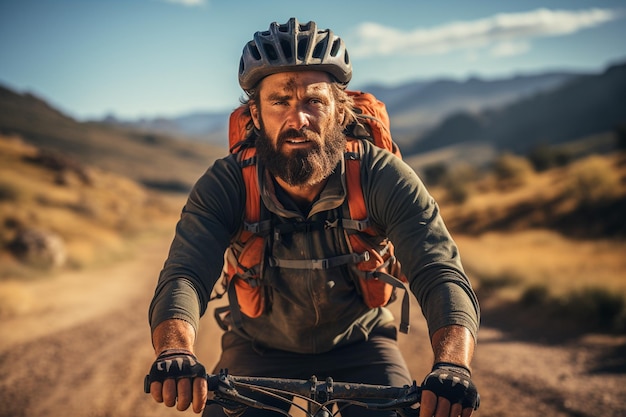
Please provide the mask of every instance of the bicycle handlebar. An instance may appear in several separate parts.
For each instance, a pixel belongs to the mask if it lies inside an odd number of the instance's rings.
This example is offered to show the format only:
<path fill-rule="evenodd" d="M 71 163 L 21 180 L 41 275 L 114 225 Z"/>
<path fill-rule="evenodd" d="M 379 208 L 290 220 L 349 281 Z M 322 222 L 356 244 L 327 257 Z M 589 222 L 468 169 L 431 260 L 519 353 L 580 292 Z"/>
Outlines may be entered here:
<path fill-rule="evenodd" d="M 207 375 L 208 390 L 213 392 L 214 398 L 208 401 L 230 409 L 249 407 L 264 409 L 271 409 L 286 415 L 284 411 L 276 409 L 240 393 L 237 388 L 243 388 L 272 396 L 287 395 L 300 398 L 319 409 L 327 410 L 327 406 L 340 403 L 355 405 L 368 409 L 383 410 L 396 410 L 402 416 L 418 415 L 417 405 L 421 398 L 421 389 L 414 380 L 413 385 L 407 385 L 400 387 L 342 382 L 337 382 L 330 378 L 320 382 L 314 375 L 309 380 L 260 377 L 250 377 L 229 375 L 227 371 L 223 370 L 218 374 Z M 150 380 L 146 376 L 145 391 L 149 393 Z M 291 404 L 295 404 L 292 400 L 284 399 Z"/>

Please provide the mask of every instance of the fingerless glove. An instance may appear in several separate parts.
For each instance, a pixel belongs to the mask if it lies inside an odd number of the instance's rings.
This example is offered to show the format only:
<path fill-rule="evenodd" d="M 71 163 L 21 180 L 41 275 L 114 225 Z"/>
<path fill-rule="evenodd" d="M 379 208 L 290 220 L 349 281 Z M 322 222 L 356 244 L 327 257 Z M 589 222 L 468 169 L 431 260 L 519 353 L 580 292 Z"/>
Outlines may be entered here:
<path fill-rule="evenodd" d="M 470 407 L 477 411 L 480 402 L 480 398 L 478 394 L 477 389 L 471 379 L 471 372 L 467 368 L 463 366 L 445 362 L 439 362 L 434 365 L 431 372 L 427 375 L 422 384 L 423 390 L 431 391 L 439 397 L 447 398 L 451 404 L 455 404 L 460 403 L 464 409 Z"/>

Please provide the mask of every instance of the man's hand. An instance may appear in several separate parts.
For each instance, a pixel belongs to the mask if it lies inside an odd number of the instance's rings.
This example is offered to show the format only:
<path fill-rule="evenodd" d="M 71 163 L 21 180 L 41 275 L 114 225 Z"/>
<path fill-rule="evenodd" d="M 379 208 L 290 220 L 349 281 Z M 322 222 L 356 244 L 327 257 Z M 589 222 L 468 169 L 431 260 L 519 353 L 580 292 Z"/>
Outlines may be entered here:
<path fill-rule="evenodd" d="M 150 383 L 150 393 L 156 402 L 162 402 L 169 407 L 176 405 L 179 411 L 185 411 L 192 403 L 194 413 L 200 413 L 204 408 L 207 398 L 207 390 L 206 371 L 203 365 L 199 363 L 193 353 L 184 349 L 167 349 L 160 353 L 151 368 L 148 376 Z"/>
<path fill-rule="evenodd" d="M 430 374 L 427 375 L 422 384 L 423 389 L 420 410 L 420 417 L 459 417 L 457 416 L 467 417 L 471 416 L 472 412 L 478 408 L 480 400 L 477 390 L 474 384 L 471 380 L 471 374 L 469 370 L 463 366 L 450 363 L 441 362 L 435 364 Z"/>

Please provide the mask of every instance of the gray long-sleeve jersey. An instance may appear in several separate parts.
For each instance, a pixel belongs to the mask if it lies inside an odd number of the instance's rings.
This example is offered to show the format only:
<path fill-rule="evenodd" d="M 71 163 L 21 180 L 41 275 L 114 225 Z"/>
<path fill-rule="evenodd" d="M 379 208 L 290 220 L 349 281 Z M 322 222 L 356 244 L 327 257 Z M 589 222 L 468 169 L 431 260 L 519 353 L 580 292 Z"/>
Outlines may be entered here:
<path fill-rule="evenodd" d="M 448 325 L 460 325 L 469 329 L 476 338 L 479 322 L 479 308 L 477 299 L 463 270 L 457 248 L 445 226 L 435 202 L 413 170 L 397 157 L 365 141 L 361 164 L 361 181 L 369 219 L 379 233 L 392 241 L 403 271 L 427 321 L 430 333 Z M 199 318 L 205 311 L 213 287 L 222 273 L 224 252 L 242 225 L 246 195 L 240 167 L 232 155 L 217 161 L 196 183 L 182 212 L 165 266 L 161 272 L 149 313 L 152 329 L 167 318 L 183 319 L 197 328 Z M 357 290 L 354 277 L 345 266 L 328 269 L 290 269 L 265 267 L 263 278 L 271 303 L 259 318 L 243 317 L 243 326 L 238 332 L 264 346 L 302 353 L 324 352 L 340 345 L 365 338 L 375 327 L 388 324 L 394 318 L 386 308 L 367 308 Z M 308 212 L 303 214 L 260 165 L 260 185 L 263 203 L 276 223 L 288 222 L 317 223 L 331 222 L 344 215 L 346 194 L 343 160 Z M 270 255 L 286 259 L 321 259 L 350 253 L 343 231 L 304 228 L 305 232 L 293 233 L 289 237 L 272 242 Z"/>

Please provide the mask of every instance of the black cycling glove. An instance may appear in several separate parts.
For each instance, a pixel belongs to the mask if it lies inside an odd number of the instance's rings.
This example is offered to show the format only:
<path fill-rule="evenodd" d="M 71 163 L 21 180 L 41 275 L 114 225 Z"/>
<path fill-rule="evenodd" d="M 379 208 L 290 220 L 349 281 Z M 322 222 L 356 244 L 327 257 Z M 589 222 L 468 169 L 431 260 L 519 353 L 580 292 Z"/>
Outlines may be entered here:
<path fill-rule="evenodd" d="M 183 378 L 191 378 L 200 377 L 205 378 L 207 374 L 205 368 L 190 351 L 182 349 L 169 349 L 162 352 L 157 358 L 153 364 L 147 377 L 147 385 L 152 382 L 157 381 L 162 383 L 165 379 L 172 378 L 177 380 Z"/>
<path fill-rule="evenodd" d="M 477 411 L 480 401 L 476 386 L 472 383 L 470 370 L 459 365 L 443 362 L 434 364 L 431 373 L 427 375 L 422 384 L 423 390 L 431 391 L 439 397 L 447 398 L 451 404 L 455 404 L 460 403 L 464 409 L 470 407 Z"/>

